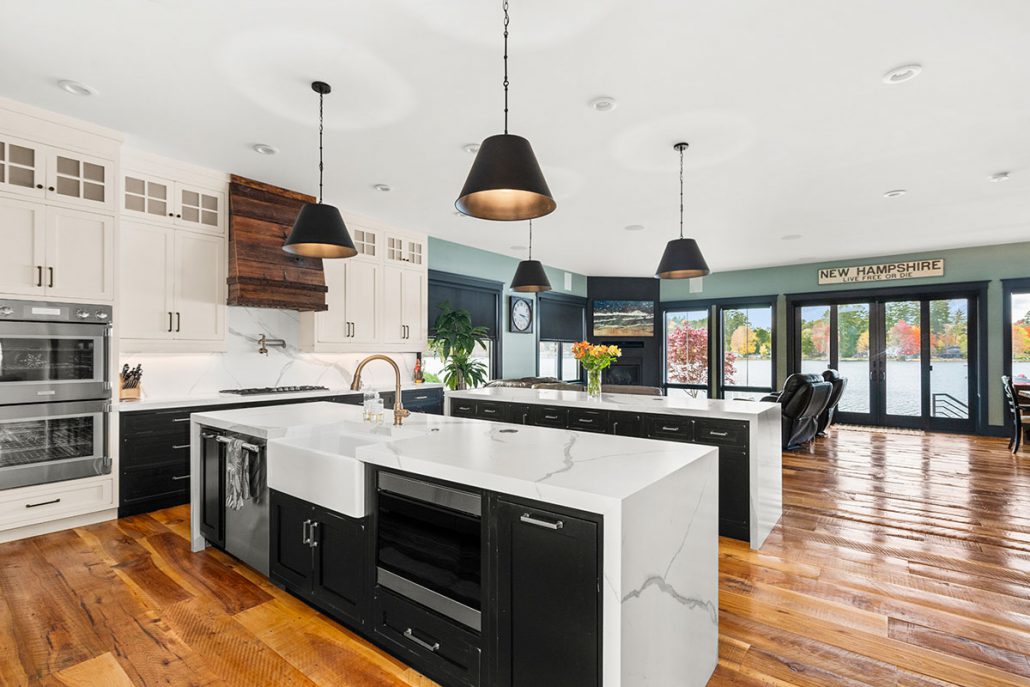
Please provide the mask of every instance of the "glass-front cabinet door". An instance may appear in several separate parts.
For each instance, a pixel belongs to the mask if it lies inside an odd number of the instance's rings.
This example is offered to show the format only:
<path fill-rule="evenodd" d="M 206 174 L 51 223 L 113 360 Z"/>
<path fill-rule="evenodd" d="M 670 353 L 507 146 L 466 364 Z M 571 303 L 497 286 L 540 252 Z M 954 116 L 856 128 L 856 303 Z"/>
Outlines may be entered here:
<path fill-rule="evenodd" d="M 110 474 L 111 466 L 107 453 L 107 415 L 105 402 L 83 402 L 39 404 L 0 407 L 0 490 L 106 474 Z"/>
<path fill-rule="evenodd" d="M 152 219 L 165 218 L 173 218 L 174 214 L 172 206 L 173 183 L 165 179 L 147 176 L 133 172 L 127 172 L 123 178 L 122 201 L 122 208 L 123 212 L 138 214 Z"/>
<path fill-rule="evenodd" d="M 177 197 L 178 207 L 175 214 L 175 224 L 188 228 L 221 234 L 224 230 L 223 218 L 224 212 L 225 198 L 224 193 L 181 184 L 177 184 Z"/>
<path fill-rule="evenodd" d="M 44 162 L 40 147 L 34 144 L 14 138 L 0 136 L 0 190 L 38 198 L 42 198 L 45 194 L 43 166 Z"/>
<path fill-rule="evenodd" d="M 98 208 L 108 208 L 113 206 L 113 184 L 111 163 L 105 160 L 83 156 L 66 151 L 53 149 L 48 152 L 47 161 L 47 198 L 80 201 L 82 205 Z"/>

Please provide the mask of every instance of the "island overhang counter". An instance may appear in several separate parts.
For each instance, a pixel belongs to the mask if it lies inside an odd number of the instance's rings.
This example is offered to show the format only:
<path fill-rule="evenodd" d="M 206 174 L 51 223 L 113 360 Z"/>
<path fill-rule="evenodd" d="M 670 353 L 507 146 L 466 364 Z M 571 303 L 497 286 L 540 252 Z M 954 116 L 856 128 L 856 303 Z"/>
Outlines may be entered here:
<path fill-rule="evenodd" d="M 282 472 L 312 458 L 331 464 L 361 464 L 369 481 L 382 471 L 416 476 L 517 500 L 598 515 L 600 573 L 596 581 L 601 617 L 598 673 L 605 687 L 653 684 L 705 685 L 717 662 L 718 610 L 718 455 L 712 447 L 675 445 L 656 441 L 556 429 L 513 426 L 470 419 L 413 414 L 400 429 L 374 428 L 361 422 L 361 408 L 314 403 L 306 418 L 289 409 L 281 418 L 269 407 L 248 415 L 247 410 L 193 414 L 193 427 L 197 438 L 206 426 L 267 440 L 269 486 L 283 485 Z M 373 503 L 348 501 L 349 516 L 369 516 Z M 201 505 L 194 501 L 194 551 L 205 545 L 196 522 Z M 356 493 L 352 485 L 340 484 L 324 493 L 347 492 Z M 488 662 L 489 642 L 483 637 L 484 662 Z M 484 615 L 491 604 L 484 590 Z"/>

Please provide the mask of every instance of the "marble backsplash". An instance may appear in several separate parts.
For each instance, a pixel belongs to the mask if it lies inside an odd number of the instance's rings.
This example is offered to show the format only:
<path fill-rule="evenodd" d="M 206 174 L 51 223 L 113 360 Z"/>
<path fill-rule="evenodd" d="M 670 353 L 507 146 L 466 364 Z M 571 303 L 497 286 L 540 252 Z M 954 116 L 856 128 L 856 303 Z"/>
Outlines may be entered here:
<path fill-rule="evenodd" d="M 223 389 L 302 385 L 319 385 L 335 389 L 349 388 L 355 367 L 366 354 L 318 354 L 301 352 L 299 348 L 299 314 L 295 311 L 237 307 L 227 307 L 227 351 L 222 353 L 183 354 L 122 353 L 120 364 L 143 364 L 143 398 L 154 399 L 212 395 Z M 373 386 L 388 386 L 394 383 L 392 370 L 386 364 L 371 364 L 363 372 L 363 380 Z M 411 381 L 417 355 L 413 352 L 389 354 L 400 366 L 403 384 Z M 267 356 L 258 353 L 258 338 L 263 334 L 269 339 L 284 339 L 287 348 L 270 348 Z"/>

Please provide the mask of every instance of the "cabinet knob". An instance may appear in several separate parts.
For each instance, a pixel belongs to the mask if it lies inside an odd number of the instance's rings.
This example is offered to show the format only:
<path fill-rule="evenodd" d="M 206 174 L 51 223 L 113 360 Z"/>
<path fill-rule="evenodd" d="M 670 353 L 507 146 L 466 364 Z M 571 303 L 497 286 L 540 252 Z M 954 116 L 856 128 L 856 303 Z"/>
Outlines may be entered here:
<path fill-rule="evenodd" d="M 38 189 L 42 189 L 45 187 L 41 184 L 36 184 L 36 188 Z"/>
<path fill-rule="evenodd" d="M 175 217 L 177 218 L 181 218 L 181 214 L 176 214 Z"/>
<path fill-rule="evenodd" d="M 55 191 L 55 187 L 53 186 L 49 186 L 47 190 L 51 192 Z"/>
<path fill-rule="evenodd" d="M 173 217 L 174 215 L 174 213 L 169 212 L 168 215 L 169 217 Z"/>

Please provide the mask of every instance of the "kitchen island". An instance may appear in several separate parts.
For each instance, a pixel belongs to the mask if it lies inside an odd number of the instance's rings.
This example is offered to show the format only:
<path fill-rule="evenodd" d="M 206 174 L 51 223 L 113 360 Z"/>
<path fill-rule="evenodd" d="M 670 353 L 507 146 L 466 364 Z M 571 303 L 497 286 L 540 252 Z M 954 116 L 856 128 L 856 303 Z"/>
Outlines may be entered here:
<path fill-rule="evenodd" d="M 718 455 L 713 448 L 549 428 L 511 426 L 471 419 L 413 414 L 402 427 L 374 427 L 361 421 L 361 408 L 319 403 L 299 407 L 245 409 L 192 415 L 194 474 L 203 474 L 205 435 L 217 431 L 267 444 L 267 479 L 271 502 L 270 577 L 445 685 L 604 685 L 705 685 L 717 662 Z M 396 498 L 392 484 L 418 480 L 418 487 L 482 499 L 482 590 L 475 621 L 454 622 L 432 597 L 405 596 L 384 577 L 384 554 L 376 558 L 377 523 L 385 529 L 384 501 Z M 192 545 L 196 551 L 205 546 L 203 480 L 196 480 L 192 503 Z M 335 567 L 336 583 L 324 573 Z"/>
<path fill-rule="evenodd" d="M 592 400 L 584 392 L 500 387 L 489 388 L 446 392 L 444 413 L 451 416 L 470 417 L 519 424 L 578 429 L 592 432 L 716 446 L 720 453 L 720 534 L 749 542 L 753 549 L 760 549 L 782 514 L 781 405 L 774 403 L 668 396 L 655 396 L 603 393 L 600 400 Z"/>

